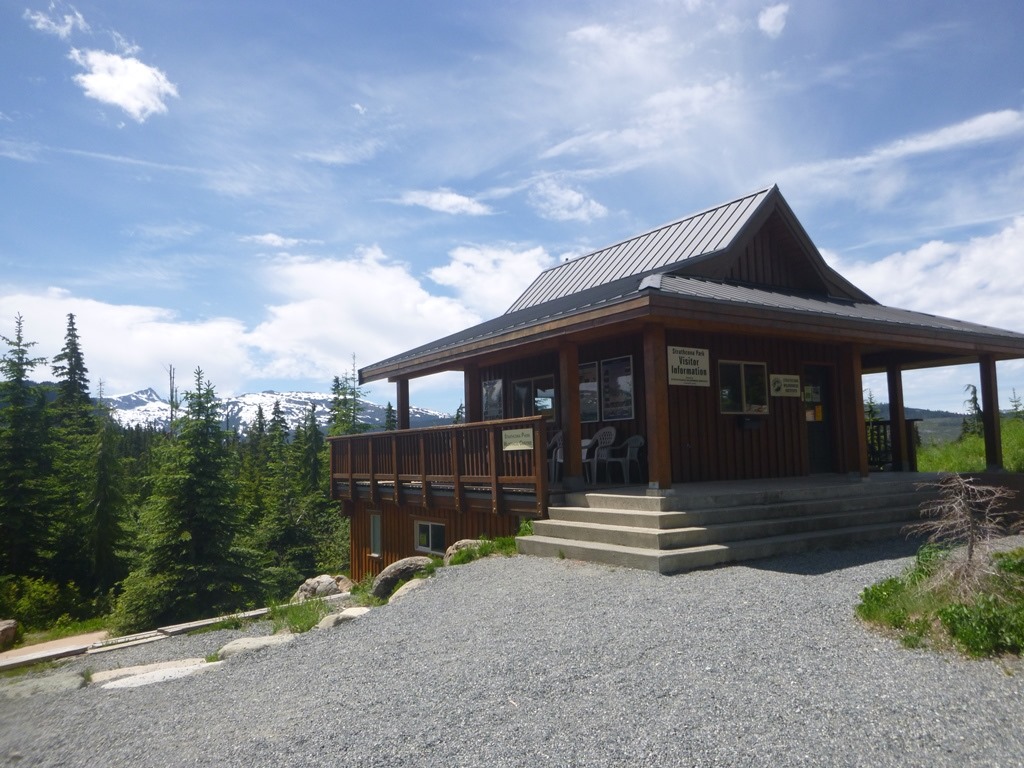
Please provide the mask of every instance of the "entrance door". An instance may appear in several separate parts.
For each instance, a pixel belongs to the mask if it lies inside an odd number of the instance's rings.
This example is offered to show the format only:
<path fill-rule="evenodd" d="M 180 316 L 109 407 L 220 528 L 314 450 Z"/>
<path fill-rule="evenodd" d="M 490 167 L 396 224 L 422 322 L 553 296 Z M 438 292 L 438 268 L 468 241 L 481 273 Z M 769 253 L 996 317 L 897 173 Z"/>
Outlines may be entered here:
<path fill-rule="evenodd" d="M 809 455 L 809 469 L 811 473 L 829 473 L 835 471 L 835 450 L 833 434 L 832 371 L 831 367 L 809 365 L 804 368 L 803 383 L 803 403 Z"/>

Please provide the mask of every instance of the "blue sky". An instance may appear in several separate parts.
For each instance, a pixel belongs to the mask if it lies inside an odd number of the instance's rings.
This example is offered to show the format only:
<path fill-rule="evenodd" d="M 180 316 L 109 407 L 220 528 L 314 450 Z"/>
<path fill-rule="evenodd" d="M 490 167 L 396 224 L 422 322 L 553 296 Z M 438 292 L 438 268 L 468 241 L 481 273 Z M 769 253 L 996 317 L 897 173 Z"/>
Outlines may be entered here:
<path fill-rule="evenodd" d="M 844 275 L 883 303 L 1024 331 L 1024 3 L 1008 2 L 671 2 L 333 2 L 10 2 L 0 2 L 0 334 L 12 336 L 17 312 L 38 355 L 51 356 L 61 349 L 67 312 L 75 313 L 94 387 L 112 395 L 151 386 L 165 392 L 169 364 L 184 384 L 198 365 L 223 395 L 264 389 L 326 391 L 333 376 L 367 364 L 502 313 L 541 268 L 776 182 L 821 251 Z M 907 405 L 959 410 L 976 370 L 960 368 L 906 376 Z M 453 411 L 461 398 L 457 380 L 443 376 L 412 383 L 413 404 Z M 998 368 L 1004 408 L 1013 387 L 1024 393 L 1024 365 L 1003 362 Z M 376 401 L 395 399 L 386 383 L 367 392 Z M 885 381 L 867 380 L 883 401 Z"/>

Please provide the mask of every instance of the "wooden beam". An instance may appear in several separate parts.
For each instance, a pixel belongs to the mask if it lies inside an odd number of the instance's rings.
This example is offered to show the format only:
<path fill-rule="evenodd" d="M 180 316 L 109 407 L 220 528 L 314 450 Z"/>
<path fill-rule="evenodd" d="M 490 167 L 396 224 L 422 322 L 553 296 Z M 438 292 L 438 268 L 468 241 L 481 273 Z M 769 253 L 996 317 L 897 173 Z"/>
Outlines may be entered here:
<path fill-rule="evenodd" d="M 889 409 L 890 433 L 893 467 L 894 471 L 907 471 L 909 467 L 909 453 L 910 447 L 907 443 L 906 417 L 902 381 L 902 372 L 898 364 L 890 363 L 886 370 L 887 378 Z"/>
<path fill-rule="evenodd" d="M 665 326 L 661 324 L 651 324 L 644 327 L 643 343 L 644 357 L 647 447 L 649 487 L 653 489 L 669 489 L 672 485 L 672 475 L 669 418 L 667 354 Z"/>
<path fill-rule="evenodd" d="M 410 411 L 409 388 L 409 379 L 404 377 L 397 380 L 396 385 L 397 392 L 396 417 L 396 425 L 398 430 L 406 430 L 410 428 Z"/>
<path fill-rule="evenodd" d="M 479 366 L 474 363 L 467 363 L 464 372 L 464 417 L 466 422 L 475 422 L 483 420 L 482 393 Z"/>
<path fill-rule="evenodd" d="M 845 365 L 843 366 L 849 378 L 849 388 L 852 410 L 852 423 L 846 425 L 846 430 L 852 430 L 851 438 L 845 442 L 853 451 L 853 467 L 863 479 L 869 476 L 869 472 L 866 429 L 863 396 L 863 379 L 861 353 L 860 347 L 853 345 L 846 345 L 844 349 Z M 840 392 L 847 388 L 840 387 Z"/>
<path fill-rule="evenodd" d="M 995 357 L 991 354 L 981 355 L 979 362 L 986 462 L 988 470 L 995 471 L 1003 469 L 1003 462 L 1001 438 L 1001 427 Z"/>
<path fill-rule="evenodd" d="M 560 420 L 563 436 L 563 484 L 583 486 L 583 465 L 580 447 L 582 438 L 580 419 L 579 380 L 579 355 L 577 345 L 563 340 L 559 348 L 559 399 Z"/>

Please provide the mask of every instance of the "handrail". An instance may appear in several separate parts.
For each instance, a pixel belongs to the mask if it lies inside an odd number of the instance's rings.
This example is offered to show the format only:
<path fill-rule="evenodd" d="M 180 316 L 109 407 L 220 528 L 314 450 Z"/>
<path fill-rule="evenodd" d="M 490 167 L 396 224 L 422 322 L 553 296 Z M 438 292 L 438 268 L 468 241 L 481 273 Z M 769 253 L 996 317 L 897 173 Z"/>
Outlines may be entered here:
<path fill-rule="evenodd" d="M 402 430 L 329 437 L 331 468 L 331 497 L 343 501 L 367 500 L 378 505 L 383 495 L 398 504 L 418 503 L 422 508 L 430 508 L 442 496 L 452 504 L 457 512 L 466 511 L 468 494 L 474 495 L 477 504 L 481 494 L 489 495 L 491 512 L 502 513 L 513 499 L 516 509 L 522 510 L 525 497 L 532 497 L 536 514 L 542 515 L 546 512 L 547 480 L 547 422 L 543 416 Z M 503 441 L 511 430 L 528 430 L 532 443 L 524 441 L 521 446 L 506 446 Z"/>

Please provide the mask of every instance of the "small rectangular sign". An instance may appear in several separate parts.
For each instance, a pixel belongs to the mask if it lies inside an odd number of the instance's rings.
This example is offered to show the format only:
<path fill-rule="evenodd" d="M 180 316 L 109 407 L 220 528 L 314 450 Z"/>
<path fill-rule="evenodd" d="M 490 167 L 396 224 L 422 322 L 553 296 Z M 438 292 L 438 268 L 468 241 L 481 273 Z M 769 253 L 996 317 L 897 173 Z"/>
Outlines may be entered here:
<path fill-rule="evenodd" d="M 772 396 L 779 397 L 801 397 L 800 377 L 797 375 L 773 374 L 770 377 L 770 389 Z"/>
<path fill-rule="evenodd" d="M 508 429 L 502 430 L 502 445 L 504 451 L 534 450 L 534 442 L 533 437 L 534 433 L 531 428 L 523 428 L 521 429 Z"/>
<path fill-rule="evenodd" d="M 668 346 L 668 381 L 670 385 L 710 387 L 710 378 L 709 350 L 705 349 Z"/>

